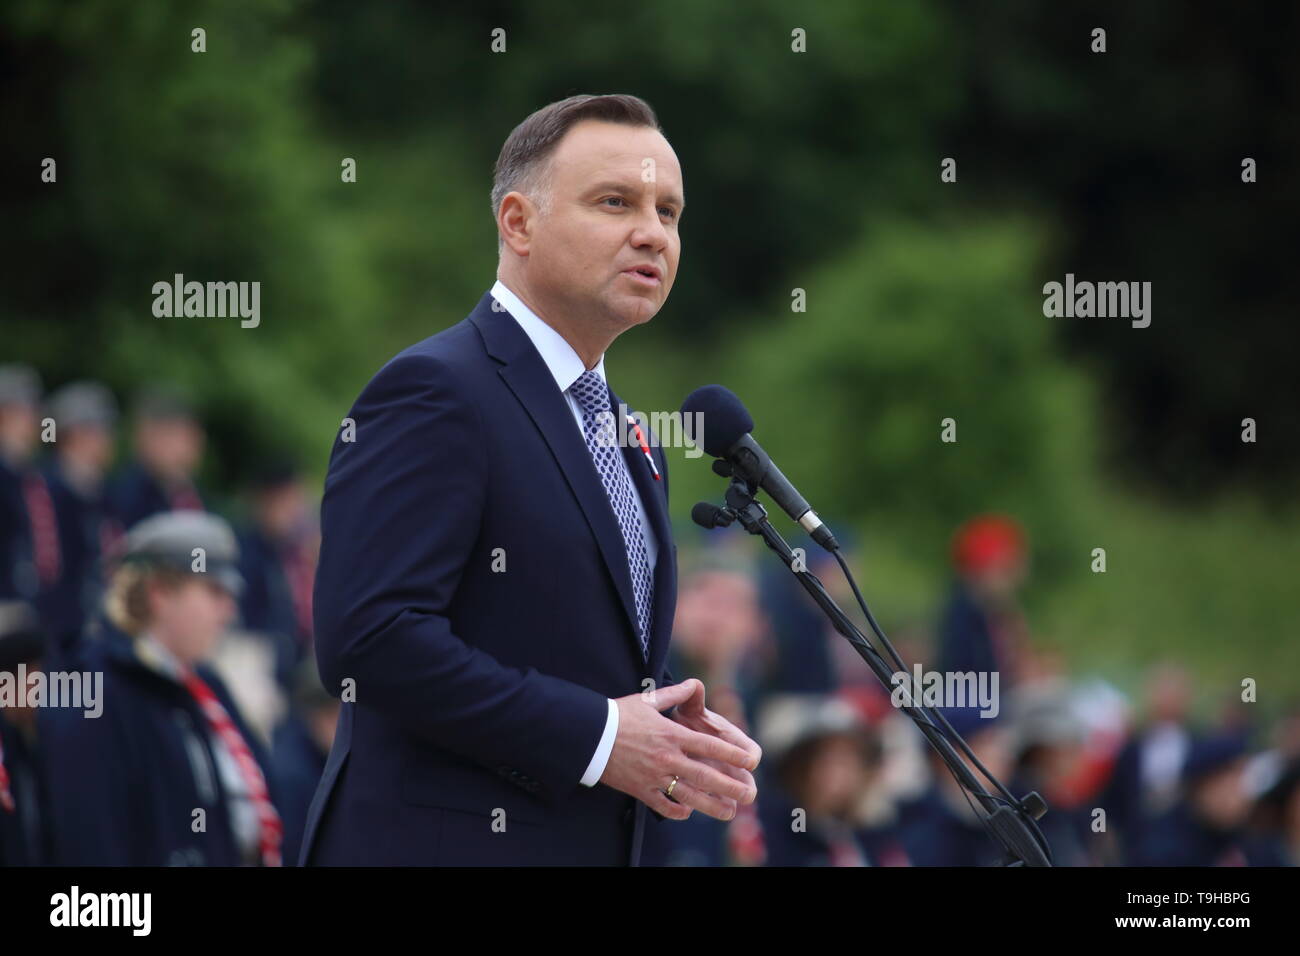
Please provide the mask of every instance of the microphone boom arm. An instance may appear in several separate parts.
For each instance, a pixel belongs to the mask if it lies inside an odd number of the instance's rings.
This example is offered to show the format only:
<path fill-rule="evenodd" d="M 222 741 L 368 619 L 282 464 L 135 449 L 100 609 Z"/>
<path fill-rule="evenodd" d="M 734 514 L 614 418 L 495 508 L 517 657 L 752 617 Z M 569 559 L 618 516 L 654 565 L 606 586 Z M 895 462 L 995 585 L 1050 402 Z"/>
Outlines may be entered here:
<path fill-rule="evenodd" d="M 1017 801 L 1001 783 L 985 771 L 987 778 L 1003 796 L 988 793 L 945 735 L 951 732 L 969 755 L 970 750 L 942 716 L 929 707 L 915 704 L 909 685 L 903 685 L 906 703 L 900 709 L 911 718 L 966 792 L 974 796 L 987 815 L 980 818 L 992 838 L 1007 852 L 1011 866 L 1051 866 L 1049 845 L 1035 822 L 1048 810 L 1045 801 L 1034 791 Z M 829 619 L 834 629 L 852 645 L 888 692 L 893 685 L 892 668 L 830 596 L 821 581 L 805 568 L 796 567 L 795 553 L 767 519 L 767 511 L 754 498 L 755 489 L 743 473 L 733 473 L 725 495 L 726 506 L 721 508 L 705 503 L 697 505 L 692 517 L 707 527 L 726 526 L 737 520 L 748 533 L 759 536 L 776 553 Z"/>

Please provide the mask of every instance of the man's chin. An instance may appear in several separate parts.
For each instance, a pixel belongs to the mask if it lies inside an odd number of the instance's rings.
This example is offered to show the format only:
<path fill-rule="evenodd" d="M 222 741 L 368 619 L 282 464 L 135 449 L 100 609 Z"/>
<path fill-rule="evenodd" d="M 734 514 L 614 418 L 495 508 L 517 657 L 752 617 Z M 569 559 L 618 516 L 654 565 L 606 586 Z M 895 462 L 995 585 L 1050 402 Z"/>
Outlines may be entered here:
<path fill-rule="evenodd" d="M 623 295 L 615 304 L 614 312 L 620 319 L 622 324 L 627 327 L 643 324 L 650 321 L 660 309 L 663 304 L 646 295 Z"/>

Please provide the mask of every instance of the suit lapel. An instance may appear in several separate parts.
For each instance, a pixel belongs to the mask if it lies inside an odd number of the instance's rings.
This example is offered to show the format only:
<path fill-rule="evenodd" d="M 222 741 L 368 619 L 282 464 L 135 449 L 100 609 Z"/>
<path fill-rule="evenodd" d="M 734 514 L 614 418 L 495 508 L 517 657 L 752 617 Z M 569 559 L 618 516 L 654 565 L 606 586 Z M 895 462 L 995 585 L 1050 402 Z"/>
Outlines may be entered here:
<path fill-rule="evenodd" d="M 650 524 L 646 532 L 654 534 L 658 547 L 654 579 L 653 611 L 649 652 L 650 674 L 656 674 L 671 632 L 672 618 L 675 611 L 675 565 L 664 481 L 655 479 L 644 453 L 636 443 L 633 435 L 629 434 L 629 444 L 622 448 L 628 469 L 646 511 Z M 643 430 L 661 476 L 666 470 L 662 450 L 656 444 L 647 424 Z M 611 391 L 614 412 L 617 413 L 622 401 Z"/>
<path fill-rule="evenodd" d="M 577 427 L 567 400 L 557 388 L 555 379 L 523 330 L 507 311 L 493 311 L 491 294 L 486 294 L 470 316 L 470 320 L 479 330 L 489 354 L 505 363 L 499 370 L 499 374 L 532 419 L 549 447 L 585 515 L 623 605 L 638 661 L 641 655 L 631 578 L 621 531 L 584 440 Z"/>

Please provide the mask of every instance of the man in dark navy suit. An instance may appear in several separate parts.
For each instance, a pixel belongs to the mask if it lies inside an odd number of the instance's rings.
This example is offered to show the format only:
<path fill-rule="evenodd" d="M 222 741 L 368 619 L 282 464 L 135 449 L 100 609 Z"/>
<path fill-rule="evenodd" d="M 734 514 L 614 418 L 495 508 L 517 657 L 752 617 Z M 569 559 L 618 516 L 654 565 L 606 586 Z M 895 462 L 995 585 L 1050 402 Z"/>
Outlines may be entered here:
<path fill-rule="evenodd" d="M 539 109 L 511 132 L 498 159 L 491 200 L 499 234 L 498 282 L 465 320 L 393 357 L 368 383 L 347 416 L 333 450 L 322 505 L 322 545 L 314 598 L 317 656 L 323 684 L 344 700 L 335 741 L 307 820 L 301 861 L 320 865 L 637 864 L 648 810 L 661 819 L 686 819 L 694 809 L 724 820 L 755 799 L 759 747 L 732 724 L 704 707 L 704 687 L 697 679 L 675 684 L 664 666 L 676 602 L 675 553 L 668 514 L 666 458 L 653 434 L 619 441 L 625 409 L 605 381 L 603 353 L 619 334 L 652 318 L 663 305 L 676 274 L 683 195 L 680 165 L 647 103 L 630 96 L 577 96 Z"/>

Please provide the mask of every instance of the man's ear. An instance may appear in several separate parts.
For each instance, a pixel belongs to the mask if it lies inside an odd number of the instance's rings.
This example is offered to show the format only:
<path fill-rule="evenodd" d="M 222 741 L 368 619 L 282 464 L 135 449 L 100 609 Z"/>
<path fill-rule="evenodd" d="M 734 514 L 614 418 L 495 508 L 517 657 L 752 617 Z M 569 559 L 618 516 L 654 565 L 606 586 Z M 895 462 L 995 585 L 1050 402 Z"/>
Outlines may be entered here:
<path fill-rule="evenodd" d="M 527 256 L 531 243 L 533 230 L 538 214 L 537 206 L 526 196 L 516 190 L 506 194 L 500 205 L 497 218 L 499 234 L 505 245 L 518 255 Z"/>

